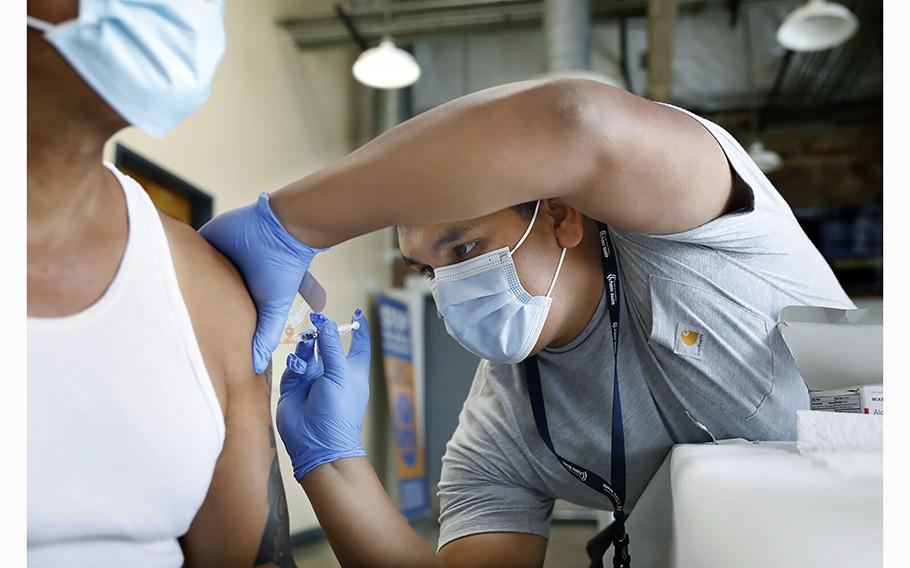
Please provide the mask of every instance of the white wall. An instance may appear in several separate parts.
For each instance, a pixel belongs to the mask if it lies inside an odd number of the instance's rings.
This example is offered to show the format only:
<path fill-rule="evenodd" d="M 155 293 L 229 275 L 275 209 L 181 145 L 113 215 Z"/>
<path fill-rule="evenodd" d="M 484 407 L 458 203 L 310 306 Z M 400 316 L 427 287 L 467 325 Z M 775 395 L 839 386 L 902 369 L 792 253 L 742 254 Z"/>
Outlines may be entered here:
<path fill-rule="evenodd" d="M 277 16 L 329 10 L 332 2 L 262 0 L 254 2 L 230 1 L 226 3 L 227 50 L 216 76 L 211 97 L 207 104 L 162 140 L 155 140 L 130 127 L 117 135 L 108 148 L 108 156 L 112 156 L 113 142 L 120 142 L 214 196 L 216 213 L 252 202 L 260 192 L 275 190 L 350 152 L 355 128 L 355 85 L 349 74 L 354 55 L 350 49 L 336 49 L 303 54 L 296 49 L 285 32 L 274 25 Z M 346 321 L 355 307 L 367 307 L 366 283 L 372 278 L 378 286 L 388 285 L 388 270 L 382 259 L 384 240 L 380 232 L 343 244 L 316 259 L 312 271 L 328 290 L 327 316 Z M 292 477 L 289 461 L 279 441 L 279 454 L 288 498 L 292 534 L 318 525 L 307 499 Z M 277 385 L 289 347 L 282 347 L 275 353 L 273 403 L 277 400 Z M 364 426 L 364 440 L 371 440 L 371 417 L 369 413 Z"/>

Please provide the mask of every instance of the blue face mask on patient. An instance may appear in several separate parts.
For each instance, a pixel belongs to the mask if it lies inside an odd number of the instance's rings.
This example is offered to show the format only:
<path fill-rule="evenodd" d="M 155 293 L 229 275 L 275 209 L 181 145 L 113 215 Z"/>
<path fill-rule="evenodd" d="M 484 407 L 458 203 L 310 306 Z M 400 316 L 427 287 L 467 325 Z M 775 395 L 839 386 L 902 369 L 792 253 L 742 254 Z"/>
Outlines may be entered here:
<path fill-rule="evenodd" d="M 540 204 L 538 200 L 532 219 L 524 234 L 512 250 L 504 247 L 463 262 L 435 269 L 431 289 L 440 317 L 444 320 L 448 333 L 467 350 L 482 358 L 501 363 L 517 363 L 526 358 L 538 340 L 552 302 L 551 296 L 564 260 L 567 248 L 563 249 L 549 289 L 545 296 L 532 296 L 521 286 L 512 256 L 528 237 L 536 219 Z"/>
<path fill-rule="evenodd" d="M 55 25 L 28 16 L 28 26 L 43 31 L 47 40 L 58 50 L 93 89 L 126 120 L 151 136 L 161 137 L 176 126 L 207 100 L 215 71 L 225 49 L 223 14 L 223 0 L 80 0 L 78 18 Z"/>

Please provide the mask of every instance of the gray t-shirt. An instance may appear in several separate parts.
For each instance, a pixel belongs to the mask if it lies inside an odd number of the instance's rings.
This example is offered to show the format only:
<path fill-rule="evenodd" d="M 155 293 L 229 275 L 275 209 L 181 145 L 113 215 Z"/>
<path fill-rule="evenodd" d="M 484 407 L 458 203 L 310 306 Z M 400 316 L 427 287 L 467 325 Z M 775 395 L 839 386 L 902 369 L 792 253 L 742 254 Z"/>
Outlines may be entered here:
<path fill-rule="evenodd" d="M 803 232 L 787 204 L 731 135 L 711 122 L 695 116 L 719 142 L 737 176 L 751 194 L 751 206 L 685 232 L 659 236 L 612 230 L 619 263 L 622 292 L 619 367 L 627 468 L 627 508 L 631 509 L 674 443 L 710 441 L 710 437 L 685 415 L 687 411 L 719 439 L 739 437 L 751 440 L 789 440 L 795 437 L 795 409 L 808 408 L 808 391 L 775 324 L 782 307 L 796 305 L 854 308 L 822 257 Z M 532 415 L 522 366 L 484 362 L 480 363 L 453 436 L 446 448 L 439 487 L 441 528 L 439 546 L 472 533 L 521 532 L 547 536 L 555 498 L 598 509 L 611 509 L 607 499 L 568 474 L 539 438 Z M 560 349 L 546 349 L 538 356 L 551 438 L 558 453 L 610 480 L 613 351 L 604 298 L 590 322 L 576 339 Z"/>

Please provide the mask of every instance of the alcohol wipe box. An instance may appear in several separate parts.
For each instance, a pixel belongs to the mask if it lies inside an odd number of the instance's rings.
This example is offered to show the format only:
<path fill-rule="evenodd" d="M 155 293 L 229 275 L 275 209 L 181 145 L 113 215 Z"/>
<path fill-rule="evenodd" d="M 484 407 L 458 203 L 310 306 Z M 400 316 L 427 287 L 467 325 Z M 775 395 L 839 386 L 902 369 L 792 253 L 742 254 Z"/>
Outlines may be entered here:
<path fill-rule="evenodd" d="M 793 356 L 810 393 L 811 409 L 818 410 L 883 415 L 883 335 L 882 328 L 883 314 L 881 309 L 860 309 L 848 310 L 817 307 L 794 306 L 783 309 L 779 318 L 778 327 Z"/>

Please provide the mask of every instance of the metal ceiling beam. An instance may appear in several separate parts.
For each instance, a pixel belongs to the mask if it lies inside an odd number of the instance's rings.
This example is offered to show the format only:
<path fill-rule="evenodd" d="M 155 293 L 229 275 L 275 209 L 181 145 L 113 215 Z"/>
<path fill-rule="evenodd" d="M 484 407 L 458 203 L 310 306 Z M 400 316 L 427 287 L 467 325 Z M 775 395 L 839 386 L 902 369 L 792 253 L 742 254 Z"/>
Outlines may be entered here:
<path fill-rule="evenodd" d="M 767 125 L 769 112 L 774 108 L 786 77 L 790 68 L 794 55 L 794 51 L 786 50 L 778 68 L 772 87 L 769 92 L 765 102 L 764 107 L 760 109 L 758 129 L 760 131 L 764 130 Z"/>
<path fill-rule="evenodd" d="M 365 40 L 375 43 L 384 35 L 393 35 L 399 44 L 425 37 L 483 31 L 532 27 L 541 28 L 544 4 L 539 0 L 397 0 L 389 3 L 390 22 L 385 22 L 385 3 L 379 3 L 355 7 L 345 10 Z M 326 13 L 322 15 L 277 20 L 277 25 L 288 31 L 300 49 L 311 49 L 349 45 L 350 34 L 334 14 Z M 626 17 L 646 17 L 649 0 L 590 0 L 591 14 L 593 20 L 616 19 Z M 729 0 L 678 0 L 680 13 L 696 12 L 708 8 L 729 10 Z M 743 0 L 743 4 L 776 4 L 783 0 Z"/>
<path fill-rule="evenodd" d="M 336 3 L 334 9 L 335 14 L 345 27 L 347 30 L 352 40 L 362 52 L 370 48 L 367 40 L 362 36 L 348 13 L 344 9 L 340 3 Z"/>
<path fill-rule="evenodd" d="M 362 36 L 374 42 L 386 34 L 394 36 L 399 43 L 429 36 L 499 29 L 506 27 L 538 27 L 542 25 L 543 7 L 539 0 L 419 0 L 407 2 L 392 2 L 390 8 L 390 21 L 386 24 L 384 9 L 367 7 L 347 10 Z M 349 42 L 349 36 L 334 16 L 319 16 L 279 21 L 278 25 L 288 30 L 299 48 L 306 49 L 335 46 Z M 645 0 L 593 0 L 592 5 L 592 14 L 606 10 L 612 13 L 629 12 L 644 15 Z"/>

